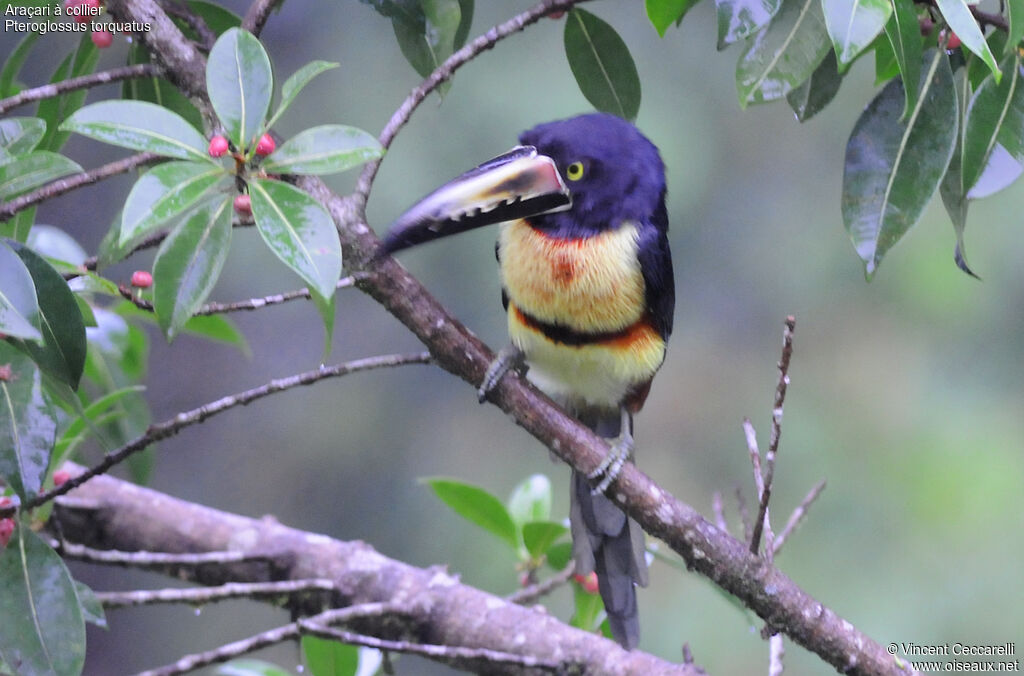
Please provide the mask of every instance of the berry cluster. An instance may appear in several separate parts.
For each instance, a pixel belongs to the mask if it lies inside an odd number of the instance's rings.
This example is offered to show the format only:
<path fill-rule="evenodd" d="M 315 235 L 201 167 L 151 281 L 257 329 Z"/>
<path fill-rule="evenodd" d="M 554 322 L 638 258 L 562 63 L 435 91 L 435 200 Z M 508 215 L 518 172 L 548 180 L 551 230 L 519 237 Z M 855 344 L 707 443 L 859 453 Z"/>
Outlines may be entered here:
<path fill-rule="evenodd" d="M 220 135 L 211 137 L 208 148 L 209 156 L 216 158 L 221 157 L 228 153 L 231 148 L 228 139 Z M 257 142 L 254 151 L 256 155 L 263 157 L 270 155 L 276 148 L 276 143 L 270 134 L 264 133 Z M 234 199 L 233 206 L 236 212 L 245 216 L 252 215 L 250 195 L 242 193 Z M 241 155 L 235 154 L 236 161 L 241 162 L 245 160 Z"/>
<path fill-rule="evenodd" d="M 65 14 L 73 16 L 74 21 L 78 23 L 89 23 L 99 12 L 102 6 L 101 0 L 65 0 L 64 5 Z M 107 30 L 97 30 L 92 32 L 91 37 L 92 42 L 100 49 L 110 47 L 113 42 L 113 34 Z"/>

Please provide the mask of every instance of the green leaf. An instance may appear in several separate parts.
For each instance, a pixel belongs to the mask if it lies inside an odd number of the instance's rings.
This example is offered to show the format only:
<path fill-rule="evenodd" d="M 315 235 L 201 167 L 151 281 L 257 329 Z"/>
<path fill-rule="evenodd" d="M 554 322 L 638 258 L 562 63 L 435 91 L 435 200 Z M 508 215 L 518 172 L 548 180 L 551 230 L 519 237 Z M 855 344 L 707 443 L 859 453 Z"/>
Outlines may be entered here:
<path fill-rule="evenodd" d="M 6 200 L 45 184 L 63 176 L 84 171 L 77 163 L 57 153 L 42 150 L 38 150 L 25 154 L 4 158 L 0 164 L 0 200 Z"/>
<path fill-rule="evenodd" d="M 212 161 L 207 152 L 207 143 L 197 130 L 179 115 L 155 104 L 139 101 L 109 100 L 89 105 L 79 110 L 61 125 L 61 129 L 72 131 L 106 143 L 141 151 L 147 151 L 170 157 L 208 162 Z"/>
<path fill-rule="evenodd" d="M 0 332 L 11 337 L 41 341 L 42 337 L 38 302 L 31 274 L 18 255 L 4 242 L 0 240 Z"/>
<path fill-rule="evenodd" d="M 834 52 L 830 51 L 820 65 L 804 83 L 792 90 L 786 95 L 787 101 L 800 122 L 805 122 L 823 109 L 835 96 L 842 82 L 842 75 L 839 74 L 837 61 Z"/>
<path fill-rule="evenodd" d="M 969 193 L 980 177 L 997 143 L 998 136 L 1004 123 L 1022 123 L 1024 119 L 1013 119 L 1013 99 L 1018 89 L 1023 89 L 1019 72 L 1020 58 L 1015 52 L 1004 57 L 1000 66 L 1002 77 L 998 79 L 991 75 L 985 79 L 972 96 L 966 112 L 960 160 L 961 180 L 965 191 Z M 1016 126 L 1018 133 L 1022 127 Z"/>
<path fill-rule="evenodd" d="M 327 298 L 322 297 L 316 293 L 312 293 L 311 298 L 321 317 L 324 325 L 325 335 L 324 349 L 321 358 L 321 362 L 326 362 L 331 352 L 334 331 L 336 310 L 333 297 Z"/>
<path fill-rule="evenodd" d="M 468 37 L 471 26 L 474 13 L 474 0 L 459 0 L 460 12 L 460 21 L 454 37 L 454 48 L 459 49 L 464 45 Z"/>
<path fill-rule="evenodd" d="M 0 365 L 10 370 L 10 376 L 0 380 L 0 475 L 24 502 L 33 498 L 38 494 L 48 466 L 49 456 L 56 438 L 56 420 L 52 405 L 43 393 L 40 371 L 31 359 L 5 342 L 0 342 Z M 0 617 L 8 617 L 0 611 Z"/>
<path fill-rule="evenodd" d="M 85 625 L 74 581 L 60 557 L 23 523 L 19 523 L 7 548 L 0 553 L 0 617 L 4 617 L 4 631 L 0 632 L 0 659 L 11 665 L 16 665 L 19 674 L 54 674 L 59 676 L 79 674 L 83 668 L 86 642 Z"/>
<path fill-rule="evenodd" d="M 767 25 L 778 13 L 782 6 L 784 0 L 716 0 L 717 25 L 718 35 L 717 49 L 721 51 L 731 44 L 754 34 Z"/>
<path fill-rule="evenodd" d="M 511 516 L 499 499 L 482 488 L 455 480 L 440 478 L 429 478 L 421 480 L 429 484 L 439 498 L 459 515 L 502 539 L 514 549 L 518 548 L 518 539 L 516 527 Z"/>
<path fill-rule="evenodd" d="M 309 285 L 310 290 L 325 299 L 331 298 L 341 273 L 342 253 L 334 223 L 327 210 L 303 191 L 287 183 L 266 179 L 258 179 L 249 183 L 252 209 L 257 228 L 268 247 Z"/>
<path fill-rule="evenodd" d="M 265 126 L 270 129 L 294 101 L 303 88 L 318 75 L 326 71 L 339 67 L 338 63 L 317 60 L 308 63 L 290 76 L 282 85 L 280 105 Z"/>
<path fill-rule="evenodd" d="M 0 223 L 0 237 L 7 237 L 16 241 L 24 242 L 26 239 L 35 221 L 36 207 L 34 206 L 29 208 L 21 210 L 10 219 Z"/>
<path fill-rule="evenodd" d="M 245 337 L 234 324 L 224 316 L 216 315 L 203 315 L 201 316 L 193 316 L 182 329 L 182 333 L 196 336 L 237 347 L 245 356 L 251 356 L 251 351 Z"/>
<path fill-rule="evenodd" d="M 893 12 L 892 0 L 823 0 L 823 7 L 826 26 L 833 43 L 840 66 L 845 69 L 882 31 Z"/>
<path fill-rule="evenodd" d="M 74 450 L 87 436 L 90 432 L 95 433 L 98 428 L 113 419 L 118 415 L 124 415 L 125 411 L 115 409 L 119 402 L 126 397 L 143 392 L 146 388 L 138 384 L 121 388 L 105 394 L 88 405 L 71 421 L 57 439 L 49 465 L 50 472 L 60 467 L 67 459 L 71 458 Z"/>
<path fill-rule="evenodd" d="M 37 32 L 30 32 L 24 36 L 6 60 L 0 73 L 0 98 L 6 98 L 16 95 L 21 89 L 16 79 L 30 52 L 33 45 L 41 34 Z"/>
<path fill-rule="evenodd" d="M 168 340 L 172 340 L 212 291 L 226 260 L 232 235 L 230 198 L 216 197 L 197 209 L 172 231 L 160 246 L 153 266 L 154 284 L 153 288 L 154 310 L 161 328 Z"/>
<path fill-rule="evenodd" d="M 59 130 L 58 123 L 68 118 L 83 105 L 89 89 L 78 89 L 65 94 L 40 101 L 37 110 L 37 116 L 44 119 L 47 124 L 47 132 L 39 147 L 44 150 L 57 151 L 64 145 L 69 135 L 66 131 Z M 92 73 L 98 61 L 99 50 L 91 41 L 89 33 L 83 33 L 76 51 L 65 58 L 52 77 L 51 84 Z"/>
<path fill-rule="evenodd" d="M 450 56 L 456 48 L 455 39 L 460 30 L 469 31 L 462 26 L 461 3 L 456 0 L 419 0 L 418 7 L 416 2 L 390 3 L 389 9 L 395 35 L 402 53 L 420 76 L 426 77 Z"/>
<path fill-rule="evenodd" d="M 609 24 L 587 11 L 575 8 L 569 12 L 565 21 L 564 40 L 565 50 L 570 67 L 581 91 L 589 102 L 599 110 L 612 113 L 628 120 L 635 120 L 641 102 L 641 85 L 634 61 L 625 43 Z"/>
<path fill-rule="evenodd" d="M 79 603 L 84 621 L 105 629 L 108 628 L 103 607 L 93 590 L 83 583 L 75 579 L 74 584 Z"/>
<path fill-rule="evenodd" d="M 678 24 L 690 8 L 696 4 L 696 0 L 645 0 L 645 6 L 648 18 L 657 31 L 660 37 L 664 37 L 666 30 L 674 23 Z"/>
<path fill-rule="evenodd" d="M 820 0 L 783 0 L 782 9 L 770 25 L 751 40 L 738 62 L 736 78 L 740 104 L 743 108 L 752 103 L 761 103 L 780 99 L 811 76 L 831 47 L 822 12 Z"/>
<path fill-rule="evenodd" d="M 998 65 L 988 45 L 977 21 L 974 17 L 966 0 L 936 0 L 937 7 L 952 31 L 956 33 L 965 48 L 980 57 L 992 72 L 998 82 L 1001 77 Z"/>
<path fill-rule="evenodd" d="M 568 532 L 568 528 L 557 522 L 543 521 L 528 522 L 522 526 L 523 542 L 531 557 L 536 559 L 545 554 L 554 542 Z"/>
<path fill-rule="evenodd" d="M 565 568 L 569 564 L 572 559 L 572 545 L 568 541 L 550 546 L 547 552 L 546 558 L 548 565 L 554 569 L 559 571 Z"/>
<path fill-rule="evenodd" d="M 167 80 L 162 77 L 156 75 L 144 78 L 130 78 L 122 83 L 122 98 L 126 99 L 150 102 L 165 108 L 179 115 L 195 128 L 201 129 L 203 125 L 202 116 L 189 99 Z M 129 46 L 128 57 L 129 65 L 152 62 L 148 51 L 140 42 L 134 42 Z"/>
<path fill-rule="evenodd" d="M 354 676 L 357 672 L 359 664 L 359 654 L 356 646 L 307 635 L 301 638 L 301 646 L 305 663 L 312 676 Z"/>
<path fill-rule="evenodd" d="M 76 389 L 80 380 L 86 356 L 86 336 L 84 324 L 75 297 L 64 278 L 40 256 L 22 244 L 10 243 L 11 247 L 21 259 L 32 278 L 38 300 L 40 327 L 43 339 L 43 345 L 27 341 L 21 343 L 19 347 L 26 351 L 41 368 L 59 380 Z"/>
<path fill-rule="evenodd" d="M 233 28 L 226 31 L 216 42 L 209 55 L 206 71 L 207 88 L 214 109 L 225 128 L 228 138 L 241 150 L 249 149 L 250 143 L 262 133 L 273 90 L 273 79 L 269 57 L 260 42 L 251 34 L 239 28 Z"/>
<path fill-rule="evenodd" d="M 79 266 L 83 264 L 88 255 L 78 242 L 70 235 L 62 229 L 50 225 L 38 224 L 32 228 L 27 238 L 26 243 L 30 248 L 44 256 L 62 261 L 73 266 Z"/>
<path fill-rule="evenodd" d="M 215 672 L 218 676 L 293 676 L 287 671 L 282 669 L 274 664 L 260 660 L 254 659 L 238 659 L 229 662 L 218 667 Z"/>
<path fill-rule="evenodd" d="M 913 0 L 893 0 L 895 10 L 884 28 L 893 52 L 905 85 L 910 82 L 911 86 L 904 86 L 905 100 L 903 119 L 905 120 L 917 104 L 919 88 L 916 83 L 920 82 L 920 72 L 923 49 L 923 40 L 918 19 Z"/>
<path fill-rule="evenodd" d="M 231 187 L 230 174 L 220 166 L 204 162 L 176 161 L 159 165 L 149 170 L 137 180 L 127 198 L 122 212 L 119 245 L 125 247 L 143 237 L 169 221 L 181 216 L 217 189 Z"/>
<path fill-rule="evenodd" d="M 1024 164 L 1024 87 L 1020 85 L 1021 75 L 1019 69 L 1014 71 L 1016 86 L 1012 95 L 1009 99 L 1009 107 L 1006 111 L 1005 117 L 1000 126 L 998 137 L 998 141 L 1018 163 Z"/>
<path fill-rule="evenodd" d="M 901 73 L 892 45 L 887 37 L 876 39 L 874 44 L 875 60 L 875 78 L 874 85 L 880 85 L 885 83 Z M 894 20 L 890 18 L 890 24 Z"/>
<path fill-rule="evenodd" d="M 219 36 L 231 28 L 240 26 L 242 21 L 238 15 L 217 4 L 200 0 L 185 0 L 188 7 L 203 19 L 214 34 Z"/>
<path fill-rule="evenodd" d="M 551 487 L 550 480 L 545 475 L 536 474 L 529 477 L 517 485 L 513 490 L 508 501 L 508 510 L 515 523 L 521 527 L 525 523 L 533 521 L 547 521 L 551 515 Z"/>
<path fill-rule="evenodd" d="M 45 134 L 46 128 L 46 122 L 40 118 L 28 117 L 11 117 L 0 120 L 0 150 L 7 155 L 18 155 L 30 152 L 36 147 Z"/>
<path fill-rule="evenodd" d="M 574 596 L 574 612 L 569 625 L 589 632 L 597 628 L 603 615 L 604 608 L 603 603 L 599 594 L 591 594 L 582 589 L 582 585 L 572 584 Z"/>
<path fill-rule="evenodd" d="M 986 198 L 1012 185 L 1020 176 L 1024 168 L 1006 149 L 1003 145 L 997 142 L 994 146 L 980 177 L 967 194 L 967 198 L 971 200 Z"/>
<path fill-rule="evenodd" d="M 919 102 L 905 122 L 900 119 L 905 97 L 901 81 L 893 81 L 872 101 L 857 121 L 846 148 L 843 188 L 842 211 L 844 223 L 858 254 L 865 262 L 867 277 L 871 277 L 885 254 L 917 221 L 945 173 L 955 147 L 957 131 L 956 119 L 957 107 L 949 61 L 944 53 L 933 49 L 926 53 Z"/>
<path fill-rule="evenodd" d="M 1006 4 L 1007 8 L 1009 27 L 1006 44 L 1004 48 L 1005 53 L 1009 54 L 1017 48 L 1024 37 L 1024 0 L 1007 0 Z"/>
<path fill-rule="evenodd" d="M 378 141 L 365 131 L 345 125 L 324 125 L 304 130 L 287 141 L 270 155 L 262 165 L 265 171 L 273 173 L 296 174 L 329 174 L 344 171 L 381 156 L 384 150 Z"/>

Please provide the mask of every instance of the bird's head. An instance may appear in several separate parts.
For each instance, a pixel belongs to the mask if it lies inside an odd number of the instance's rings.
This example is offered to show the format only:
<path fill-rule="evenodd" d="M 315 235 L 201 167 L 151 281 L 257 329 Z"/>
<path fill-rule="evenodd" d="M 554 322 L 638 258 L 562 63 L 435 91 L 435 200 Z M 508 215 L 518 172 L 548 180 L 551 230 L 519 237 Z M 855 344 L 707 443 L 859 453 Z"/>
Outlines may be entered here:
<path fill-rule="evenodd" d="M 612 115 L 595 113 L 539 125 L 519 135 L 522 144 L 443 185 L 412 207 L 392 225 L 382 243 L 379 256 L 428 241 L 486 225 L 526 217 L 532 226 L 558 237 L 590 236 L 629 220 L 647 220 L 660 227 L 666 227 L 664 166 L 656 147 L 630 123 Z"/>

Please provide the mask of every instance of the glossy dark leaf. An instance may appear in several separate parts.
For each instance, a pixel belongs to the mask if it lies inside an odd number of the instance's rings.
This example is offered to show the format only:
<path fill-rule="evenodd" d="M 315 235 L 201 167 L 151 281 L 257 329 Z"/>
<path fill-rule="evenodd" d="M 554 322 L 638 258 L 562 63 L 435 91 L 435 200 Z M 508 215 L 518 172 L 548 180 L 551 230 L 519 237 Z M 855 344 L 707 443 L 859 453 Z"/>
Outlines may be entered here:
<path fill-rule="evenodd" d="M 20 345 L 43 370 L 73 388 L 77 389 L 84 365 L 86 354 L 86 336 L 84 324 L 75 298 L 63 276 L 40 256 L 25 245 L 12 243 L 11 247 L 21 259 L 32 278 L 38 300 L 42 345 L 32 341 L 24 341 Z"/>
<path fill-rule="evenodd" d="M 43 150 L 36 150 L 28 153 L 0 159 L 0 201 L 4 201 L 66 175 L 84 171 L 77 163 L 57 153 Z"/>
<path fill-rule="evenodd" d="M 1006 44 L 1004 48 L 1005 53 L 1009 53 L 1019 45 L 1024 36 L 1024 0 L 1006 0 L 1006 4 L 1009 23 L 1009 27 Z"/>
<path fill-rule="evenodd" d="M 328 174 L 341 172 L 360 165 L 383 154 L 383 150 L 378 140 L 363 130 L 343 125 L 324 125 L 304 130 L 288 140 L 270 155 L 263 164 L 263 168 L 269 173 L 298 174 Z"/>
<path fill-rule="evenodd" d="M 85 625 L 74 582 L 59 555 L 23 523 L 19 523 L 7 548 L 0 553 L 0 617 L 4 617 L 4 630 L 0 632 L 0 659 L 11 665 L 17 665 L 19 675 L 38 675 L 73 676 L 81 673 L 85 656 Z"/>
<path fill-rule="evenodd" d="M 544 475 L 536 474 L 519 483 L 513 490 L 508 501 L 508 510 L 515 523 L 521 527 L 525 523 L 533 521 L 547 521 L 551 516 L 551 509 L 552 493 L 550 480 Z"/>
<path fill-rule="evenodd" d="M 46 122 L 40 118 L 26 117 L 9 117 L 0 121 L 0 159 L 5 155 L 11 156 L 23 154 L 32 151 L 42 139 L 46 130 Z"/>
<path fill-rule="evenodd" d="M 916 223 L 946 171 L 956 144 L 957 128 L 956 123 L 957 107 L 949 61 L 944 53 L 933 49 L 925 54 L 920 97 L 917 105 L 904 123 L 902 116 L 905 99 L 902 82 L 894 80 L 877 95 L 857 121 L 847 145 L 843 181 L 842 212 L 845 226 L 870 278 L 887 251 Z"/>
<path fill-rule="evenodd" d="M 945 175 L 940 185 L 940 196 L 953 224 L 956 237 L 954 261 L 961 270 L 972 276 L 977 277 L 968 264 L 965 251 L 964 234 L 969 203 L 961 169 L 961 162 L 964 131 L 966 127 L 965 119 L 969 102 L 971 98 L 971 87 L 966 68 L 961 68 L 954 75 L 954 88 L 958 110 L 956 146 Z"/>
<path fill-rule="evenodd" d="M 751 40 L 738 61 L 736 79 L 740 103 L 743 108 L 752 103 L 762 103 L 780 99 L 811 76 L 831 48 L 831 44 L 824 22 L 820 0 L 783 0 L 782 9 L 770 25 Z"/>
<path fill-rule="evenodd" d="M 202 18 L 213 33 L 219 36 L 231 28 L 241 26 L 241 17 L 218 4 L 201 0 L 185 0 L 189 8 Z"/>
<path fill-rule="evenodd" d="M 917 84 L 920 80 L 920 72 L 923 49 L 923 40 L 915 7 L 912 0 L 893 0 L 894 11 L 885 28 L 886 35 L 891 46 L 904 84 L 909 83 L 913 86 L 904 86 L 905 99 L 904 120 L 916 106 L 919 90 Z"/>
<path fill-rule="evenodd" d="M 998 80 L 1001 76 L 996 60 L 977 21 L 971 12 L 967 0 L 935 0 L 939 10 L 951 29 L 960 39 L 964 48 L 981 58 Z"/>
<path fill-rule="evenodd" d="M 180 216 L 208 197 L 219 188 L 231 187 L 231 178 L 228 172 L 220 166 L 204 162 L 175 161 L 159 165 L 149 170 L 137 180 L 127 198 L 122 213 L 119 241 L 120 246 L 126 246 L 150 233 L 162 225 Z"/>
<path fill-rule="evenodd" d="M 11 375 L 0 380 L 0 475 L 23 501 L 30 500 L 38 494 L 47 469 L 50 455 L 56 436 L 56 422 L 54 408 L 43 393 L 41 372 L 31 358 L 6 342 L 0 341 L 0 362 Z"/>
<path fill-rule="evenodd" d="M 1018 163 L 1024 164 L 1024 87 L 1021 82 L 1022 76 L 1019 69 L 1014 73 L 1017 84 L 1012 94 L 1009 98 L 1009 105 L 999 129 L 997 140 Z"/>
<path fill-rule="evenodd" d="M 247 149 L 263 130 L 273 90 L 273 79 L 269 57 L 260 43 L 251 33 L 239 28 L 232 28 L 225 32 L 217 41 L 210 53 L 207 63 L 206 74 L 207 86 L 211 102 L 230 140 L 240 149 Z"/>
<path fill-rule="evenodd" d="M 103 607 L 93 590 L 83 583 L 75 580 L 74 583 L 84 621 L 105 629 L 108 628 Z"/>
<path fill-rule="evenodd" d="M 514 549 L 518 547 L 518 535 L 512 518 L 500 500 L 482 488 L 455 480 L 439 478 L 422 479 L 431 487 L 439 498 L 459 515 L 502 539 Z"/>
<path fill-rule="evenodd" d="M 271 118 L 267 123 L 267 128 L 272 127 L 294 101 L 303 88 L 318 75 L 326 71 L 339 67 L 338 63 L 317 60 L 306 64 L 286 79 L 281 89 L 281 101 Z"/>
<path fill-rule="evenodd" d="M 8 98 L 18 93 L 22 88 L 17 80 L 18 75 L 40 33 L 30 32 L 25 35 L 6 59 L 0 72 L 0 98 Z"/>
<path fill-rule="evenodd" d="M 40 254 L 50 259 L 58 260 L 71 266 L 79 266 L 83 264 L 88 256 L 84 249 L 70 234 L 54 226 L 41 224 L 33 227 L 26 241 L 29 247 Z"/>
<path fill-rule="evenodd" d="M 634 62 L 626 44 L 609 24 L 587 11 L 576 8 L 569 12 L 565 20 L 564 40 L 565 50 L 571 69 L 581 91 L 589 102 L 599 110 L 611 113 L 628 120 L 636 119 L 641 100 L 641 85 Z"/>
<path fill-rule="evenodd" d="M 31 274 L 15 251 L 0 240 L 0 332 L 11 337 L 29 340 L 42 341 L 42 336 L 38 302 Z"/>
<path fill-rule="evenodd" d="M 269 248 L 289 267 L 307 282 L 311 291 L 326 299 L 332 298 L 341 271 L 342 253 L 335 225 L 329 213 L 306 193 L 290 184 L 273 180 L 261 179 L 250 182 L 252 209 L 257 228 Z"/>
<path fill-rule="evenodd" d="M 60 128 L 72 131 L 106 143 L 136 150 L 152 152 L 174 158 L 196 160 L 208 163 L 214 161 L 207 155 L 207 142 L 198 131 L 180 116 L 160 106 L 148 102 L 138 101 L 110 100 L 89 105 L 79 110 L 62 124 Z"/>
<path fill-rule="evenodd" d="M 766 26 L 776 15 L 782 7 L 782 0 L 716 0 L 717 27 L 718 33 L 717 49 L 721 50 L 731 44 L 754 34 Z"/>
<path fill-rule="evenodd" d="M 459 32 L 461 21 L 461 8 L 458 0 L 414 0 L 410 2 L 389 2 L 394 33 L 403 54 L 419 75 L 426 77 L 454 52 L 456 36 Z"/>
<path fill-rule="evenodd" d="M 303 636 L 301 640 L 301 646 L 305 664 L 312 676 L 356 676 L 359 664 L 359 652 L 356 646 L 310 636 Z"/>
<path fill-rule="evenodd" d="M 823 0 L 823 7 L 826 26 L 833 43 L 834 49 L 840 66 L 844 69 L 880 34 L 893 12 L 892 0 Z"/>
<path fill-rule="evenodd" d="M 157 75 L 145 78 L 132 78 L 125 81 L 122 86 L 122 98 L 129 100 L 147 101 L 165 108 L 179 115 L 195 128 L 201 129 L 203 124 L 202 116 L 189 99 L 167 80 Z M 128 64 L 150 63 L 149 54 L 144 45 L 135 42 L 130 45 L 128 53 Z"/>
<path fill-rule="evenodd" d="M 560 523 L 547 521 L 533 521 L 522 525 L 523 542 L 530 556 L 534 558 L 539 558 L 547 552 L 551 545 L 568 532 L 568 528 Z"/>
<path fill-rule="evenodd" d="M 218 197 L 210 200 L 187 217 L 163 242 L 158 250 L 153 269 L 154 283 L 153 287 L 154 309 L 160 326 L 169 341 L 173 339 L 211 293 L 226 260 L 232 235 L 230 197 Z"/>
<path fill-rule="evenodd" d="M 800 122 L 805 122 L 819 112 L 832 101 L 842 82 L 843 77 L 838 71 L 838 66 L 835 53 L 830 51 L 822 62 L 810 77 L 801 85 L 787 94 L 787 100 Z"/>
<path fill-rule="evenodd" d="M 59 124 L 70 116 L 82 106 L 88 93 L 88 89 L 80 89 L 40 101 L 37 110 L 37 117 L 43 118 L 47 124 L 47 132 L 38 148 L 56 152 L 64 145 L 69 135 L 67 131 L 60 129 Z M 94 71 L 99 55 L 99 50 L 91 41 L 89 33 L 83 33 L 76 50 L 65 58 L 52 77 L 50 82 L 55 83 L 72 78 L 90 74 Z"/>
<path fill-rule="evenodd" d="M 876 39 L 874 45 L 875 67 L 875 85 L 880 85 L 886 83 L 894 77 L 900 74 L 900 69 L 892 45 L 887 37 Z M 891 17 L 890 23 L 893 21 Z"/>
<path fill-rule="evenodd" d="M 36 206 L 21 210 L 10 219 L 6 221 L 0 222 L 0 237 L 6 237 L 21 242 L 25 242 L 34 224 L 36 212 Z"/>
<path fill-rule="evenodd" d="M 695 0 L 645 0 L 645 6 L 648 18 L 661 37 L 664 37 L 666 30 L 674 23 L 678 24 L 687 12 L 696 2 Z"/>
<path fill-rule="evenodd" d="M 1003 57 L 1000 67 L 1003 77 L 998 81 L 991 75 L 983 81 L 971 97 L 966 112 L 961 151 L 961 179 L 964 189 L 969 193 L 981 176 L 996 145 L 1003 124 L 1017 125 L 1019 131 L 1024 119 L 1014 119 L 1013 100 L 1018 90 L 1024 90 L 1020 75 L 1020 58 L 1015 52 Z"/>

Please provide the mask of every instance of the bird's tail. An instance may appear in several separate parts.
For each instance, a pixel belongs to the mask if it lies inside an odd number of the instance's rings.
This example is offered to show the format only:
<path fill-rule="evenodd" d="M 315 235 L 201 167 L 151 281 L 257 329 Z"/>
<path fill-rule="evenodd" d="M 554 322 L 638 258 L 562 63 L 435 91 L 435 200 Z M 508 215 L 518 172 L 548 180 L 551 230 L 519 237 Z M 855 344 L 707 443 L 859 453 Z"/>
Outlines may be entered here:
<path fill-rule="evenodd" d="M 614 639 L 627 649 L 635 648 L 639 639 L 639 623 L 635 585 L 646 586 L 648 581 L 644 535 L 639 525 L 603 494 L 591 495 L 591 482 L 583 475 L 574 471 L 572 475 L 570 521 L 576 574 L 585 575 L 592 571 L 597 573 L 599 588 Z M 619 412 L 600 416 L 594 420 L 580 419 L 606 439 L 617 437 L 620 424 Z"/>

